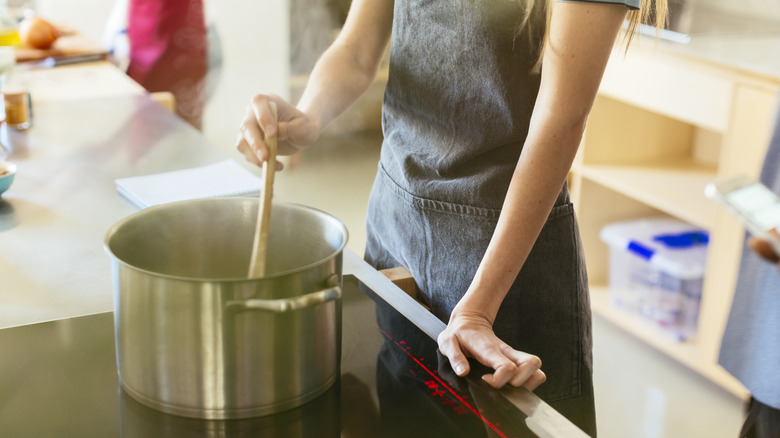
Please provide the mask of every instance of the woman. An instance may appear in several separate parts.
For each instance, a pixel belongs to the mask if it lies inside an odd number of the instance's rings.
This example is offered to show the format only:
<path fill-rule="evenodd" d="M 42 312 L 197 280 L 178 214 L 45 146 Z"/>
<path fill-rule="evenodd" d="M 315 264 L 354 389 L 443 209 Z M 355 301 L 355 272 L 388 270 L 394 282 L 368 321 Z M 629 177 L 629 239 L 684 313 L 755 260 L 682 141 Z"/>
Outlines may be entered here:
<path fill-rule="evenodd" d="M 237 146 L 247 160 L 259 165 L 268 156 L 263 135 L 279 134 L 278 154 L 291 154 L 314 143 L 323 128 L 350 105 L 371 83 L 391 36 L 390 70 L 383 108 L 383 143 L 378 175 L 369 200 L 366 259 L 379 269 L 403 265 L 411 271 L 433 312 L 449 324 L 437 342 L 459 376 L 469 373 L 468 356 L 496 370 L 483 378 L 496 388 L 508 384 L 534 389 L 547 380 L 536 392 L 591 435 L 596 435 L 592 385 L 590 315 L 586 277 L 578 233 L 565 182 L 615 39 L 630 8 L 634 25 L 638 18 L 639 0 L 560 1 L 528 0 L 354 0 L 342 33 L 316 64 L 300 103 L 295 107 L 275 96 L 255 95 L 242 123 Z M 274 125 L 267 102 L 277 102 L 279 123 Z M 665 1 L 659 0 L 656 15 L 666 17 Z"/>

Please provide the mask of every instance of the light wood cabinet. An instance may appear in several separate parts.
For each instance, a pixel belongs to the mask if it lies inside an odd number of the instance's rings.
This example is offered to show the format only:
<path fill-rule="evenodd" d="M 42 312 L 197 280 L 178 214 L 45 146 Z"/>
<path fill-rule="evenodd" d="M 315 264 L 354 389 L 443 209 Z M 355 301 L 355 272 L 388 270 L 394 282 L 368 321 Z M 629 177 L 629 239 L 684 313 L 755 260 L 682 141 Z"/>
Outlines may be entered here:
<path fill-rule="evenodd" d="M 739 396 L 748 396 L 745 388 L 717 364 L 720 342 L 732 301 L 744 235 L 743 227 L 727 213 L 703 195 L 705 184 L 717 177 L 741 173 L 758 177 L 770 136 L 780 75 L 759 74 L 724 63 L 713 62 L 658 47 L 651 43 L 624 53 L 618 48 L 608 66 L 579 151 L 570 175 L 572 194 L 580 223 L 586 255 L 594 313 L 636 336 L 638 342 L 647 343 Z M 613 306 L 609 298 L 608 279 L 609 247 L 599 239 L 600 228 L 611 222 L 659 215 L 671 216 L 710 230 L 710 240 L 697 337 L 680 343 L 647 321 Z"/>

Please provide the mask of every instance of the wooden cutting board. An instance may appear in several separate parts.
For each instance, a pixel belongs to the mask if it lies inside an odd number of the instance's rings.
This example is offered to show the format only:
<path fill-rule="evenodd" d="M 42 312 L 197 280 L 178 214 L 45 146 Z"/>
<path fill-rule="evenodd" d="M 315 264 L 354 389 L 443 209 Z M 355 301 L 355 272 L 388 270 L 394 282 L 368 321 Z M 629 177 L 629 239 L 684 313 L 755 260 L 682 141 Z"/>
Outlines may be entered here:
<path fill-rule="evenodd" d="M 51 47 L 47 49 L 38 49 L 21 45 L 15 47 L 15 52 L 18 63 L 42 60 L 51 57 L 74 57 L 88 55 L 101 55 L 105 58 L 107 54 L 106 50 L 101 47 L 91 39 L 82 35 L 75 34 L 60 36 Z"/>

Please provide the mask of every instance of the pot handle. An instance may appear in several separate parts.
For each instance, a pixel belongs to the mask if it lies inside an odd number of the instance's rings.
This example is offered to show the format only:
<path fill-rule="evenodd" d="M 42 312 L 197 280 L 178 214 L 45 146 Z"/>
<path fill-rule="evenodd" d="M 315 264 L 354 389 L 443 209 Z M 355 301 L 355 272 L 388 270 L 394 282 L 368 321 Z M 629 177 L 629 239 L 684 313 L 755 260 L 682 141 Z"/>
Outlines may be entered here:
<path fill-rule="evenodd" d="M 255 310 L 268 311 L 276 313 L 282 313 L 307 307 L 318 305 L 323 303 L 341 298 L 342 294 L 341 286 L 333 287 L 297 297 L 284 299 L 273 299 L 269 300 L 261 299 L 252 299 L 240 301 L 230 301 L 226 303 L 227 309 L 239 312 Z"/>

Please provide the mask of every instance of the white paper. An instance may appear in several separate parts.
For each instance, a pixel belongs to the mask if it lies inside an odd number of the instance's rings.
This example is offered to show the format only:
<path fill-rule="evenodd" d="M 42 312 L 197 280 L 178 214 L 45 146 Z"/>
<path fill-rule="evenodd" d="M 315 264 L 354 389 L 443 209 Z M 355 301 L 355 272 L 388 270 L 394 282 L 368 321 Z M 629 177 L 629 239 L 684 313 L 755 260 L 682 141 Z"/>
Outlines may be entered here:
<path fill-rule="evenodd" d="M 200 167 L 143 176 L 116 179 L 118 193 L 126 198 L 131 202 L 141 208 L 177 201 L 204 198 L 234 196 L 255 196 L 259 194 L 263 184 L 262 179 L 255 175 L 232 160 L 228 160 Z"/>

